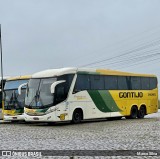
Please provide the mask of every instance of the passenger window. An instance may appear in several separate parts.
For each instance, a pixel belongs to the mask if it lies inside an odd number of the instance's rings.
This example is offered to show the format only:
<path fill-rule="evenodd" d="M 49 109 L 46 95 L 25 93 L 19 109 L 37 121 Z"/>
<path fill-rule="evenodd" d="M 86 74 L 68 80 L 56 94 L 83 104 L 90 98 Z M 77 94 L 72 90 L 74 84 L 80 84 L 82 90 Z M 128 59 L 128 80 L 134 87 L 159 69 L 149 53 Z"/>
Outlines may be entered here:
<path fill-rule="evenodd" d="M 84 90 L 89 90 L 90 88 L 90 82 L 89 75 L 77 75 L 77 78 L 74 90 L 74 93 Z"/>
<path fill-rule="evenodd" d="M 150 88 L 150 81 L 148 77 L 141 77 L 141 82 L 142 90 L 149 90 Z"/>
<path fill-rule="evenodd" d="M 157 88 L 157 78 L 155 77 L 151 77 L 150 80 L 150 88 L 151 90 Z"/>
<path fill-rule="evenodd" d="M 105 89 L 104 86 L 104 77 L 99 75 L 92 75 L 90 76 L 91 82 L 91 90 L 104 90 Z"/>
<path fill-rule="evenodd" d="M 127 77 L 125 76 L 118 76 L 118 89 L 121 90 L 128 90 L 127 79 Z"/>
<path fill-rule="evenodd" d="M 141 88 L 141 82 L 140 77 L 131 77 L 131 82 L 132 90 L 140 90 Z"/>
<path fill-rule="evenodd" d="M 105 89 L 108 90 L 117 90 L 118 88 L 117 76 L 105 76 Z"/>

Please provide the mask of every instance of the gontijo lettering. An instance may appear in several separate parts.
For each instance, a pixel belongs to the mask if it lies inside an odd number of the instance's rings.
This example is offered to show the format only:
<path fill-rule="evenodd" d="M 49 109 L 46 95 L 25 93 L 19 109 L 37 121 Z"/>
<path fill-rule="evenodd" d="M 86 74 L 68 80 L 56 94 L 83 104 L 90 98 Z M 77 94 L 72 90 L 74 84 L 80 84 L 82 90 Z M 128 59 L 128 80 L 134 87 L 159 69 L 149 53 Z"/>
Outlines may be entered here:
<path fill-rule="evenodd" d="M 143 93 L 141 92 L 120 92 L 119 94 L 119 98 L 142 98 L 143 97 Z"/>

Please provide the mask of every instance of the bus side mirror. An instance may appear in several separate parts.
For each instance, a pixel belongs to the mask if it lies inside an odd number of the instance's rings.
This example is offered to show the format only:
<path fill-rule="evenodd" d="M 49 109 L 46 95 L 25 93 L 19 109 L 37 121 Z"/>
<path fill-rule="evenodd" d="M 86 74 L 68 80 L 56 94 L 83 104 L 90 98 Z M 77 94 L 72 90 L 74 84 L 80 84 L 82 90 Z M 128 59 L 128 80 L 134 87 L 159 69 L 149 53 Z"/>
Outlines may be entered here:
<path fill-rule="evenodd" d="M 60 80 L 62 81 L 57 81 L 52 84 L 51 87 L 51 93 L 54 94 L 55 92 L 55 88 L 58 84 L 66 82 L 65 80 Z"/>
<path fill-rule="evenodd" d="M 21 91 L 22 87 L 27 85 L 27 83 L 25 83 L 21 84 L 18 88 L 18 94 L 21 95 Z"/>

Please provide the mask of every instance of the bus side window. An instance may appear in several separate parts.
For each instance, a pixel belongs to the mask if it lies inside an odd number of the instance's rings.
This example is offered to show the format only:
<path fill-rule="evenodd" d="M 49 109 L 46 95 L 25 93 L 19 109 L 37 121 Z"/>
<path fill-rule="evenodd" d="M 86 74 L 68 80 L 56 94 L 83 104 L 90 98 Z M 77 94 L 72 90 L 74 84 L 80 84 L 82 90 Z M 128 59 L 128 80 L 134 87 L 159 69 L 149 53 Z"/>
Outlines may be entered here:
<path fill-rule="evenodd" d="M 90 88 L 90 82 L 89 75 L 85 75 L 79 74 L 78 73 L 77 78 L 74 89 L 73 93 L 77 93 L 77 92 L 85 90 L 89 90 Z"/>
<path fill-rule="evenodd" d="M 151 77 L 150 80 L 150 90 L 155 89 L 157 86 L 157 78 L 155 77 Z"/>
<path fill-rule="evenodd" d="M 108 90 L 117 90 L 118 89 L 118 85 L 117 76 L 105 76 L 105 89 Z"/>
<path fill-rule="evenodd" d="M 118 90 L 128 90 L 129 89 L 128 86 L 127 81 L 127 77 L 125 76 L 118 76 Z"/>
<path fill-rule="evenodd" d="M 141 80 L 142 90 L 149 90 L 150 88 L 150 81 L 148 77 L 141 77 Z"/>
<path fill-rule="evenodd" d="M 90 75 L 91 83 L 91 90 L 104 90 L 105 89 L 104 86 L 104 76 L 96 75 Z"/>
<path fill-rule="evenodd" d="M 140 77 L 131 77 L 131 82 L 132 90 L 140 90 L 141 88 L 141 82 Z"/>

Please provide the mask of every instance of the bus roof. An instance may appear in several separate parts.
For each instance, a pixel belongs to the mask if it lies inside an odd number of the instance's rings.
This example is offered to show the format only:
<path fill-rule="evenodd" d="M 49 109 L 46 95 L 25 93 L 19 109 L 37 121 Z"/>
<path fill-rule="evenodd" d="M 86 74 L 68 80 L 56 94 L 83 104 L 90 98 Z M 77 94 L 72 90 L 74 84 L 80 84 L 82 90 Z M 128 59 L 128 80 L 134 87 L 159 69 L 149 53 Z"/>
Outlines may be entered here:
<path fill-rule="evenodd" d="M 43 78 L 48 77 L 59 76 L 65 74 L 72 74 L 77 72 L 77 69 L 75 68 L 61 68 L 57 69 L 50 69 L 39 72 L 36 73 L 32 75 L 32 78 Z"/>
<path fill-rule="evenodd" d="M 21 76 L 16 76 L 8 78 L 7 77 L 7 81 L 18 80 L 26 79 L 30 79 L 31 77 L 31 75 L 25 75 Z"/>
<path fill-rule="evenodd" d="M 3 79 L 4 80 L 8 79 L 10 76 L 4 76 Z M 0 77 L 0 82 L 2 79 L 2 77 Z"/>
<path fill-rule="evenodd" d="M 32 78 L 41 78 L 50 77 L 59 76 L 65 74 L 72 74 L 76 73 L 83 74 L 89 74 L 106 75 L 111 75 L 128 76 L 137 76 L 152 77 L 156 77 L 155 75 L 149 74 L 141 74 L 125 72 L 115 70 L 103 69 L 86 68 L 76 68 L 73 67 L 69 68 L 64 68 L 54 69 L 50 69 L 39 72 L 36 73 L 32 75 Z"/>

